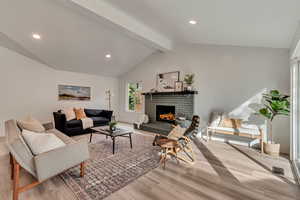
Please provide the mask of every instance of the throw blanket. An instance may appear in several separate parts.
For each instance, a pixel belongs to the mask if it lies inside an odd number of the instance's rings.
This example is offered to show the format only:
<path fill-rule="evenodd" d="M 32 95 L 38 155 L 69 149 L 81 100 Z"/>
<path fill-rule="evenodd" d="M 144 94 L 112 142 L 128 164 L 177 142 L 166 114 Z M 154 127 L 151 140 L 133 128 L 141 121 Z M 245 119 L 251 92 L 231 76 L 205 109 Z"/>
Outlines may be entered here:
<path fill-rule="evenodd" d="M 149 121 L 149 117 L 145 114 L 144 114 L 140 116 L 137 122 L 134 123 L 137 124 L 137 128 L 139 129 L 141 124 L 146 123 L 150 122 Z"/>
<path fill-rule="evenodd" d="M 93 121 L 91 118 L 83 118 L 81 119 L 83 128 L 84 129 L 90 128 L 94 126 Z"/>

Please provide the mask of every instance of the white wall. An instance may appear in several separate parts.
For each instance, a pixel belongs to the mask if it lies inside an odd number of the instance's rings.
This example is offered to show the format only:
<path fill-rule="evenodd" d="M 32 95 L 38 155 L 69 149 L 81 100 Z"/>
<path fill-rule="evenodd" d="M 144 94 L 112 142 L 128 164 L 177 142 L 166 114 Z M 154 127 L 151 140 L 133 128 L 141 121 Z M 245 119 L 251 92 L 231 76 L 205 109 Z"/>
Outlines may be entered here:
<path fill-rule="evenodd" d="M 69 72 L 55 70 L 37 62 L 12 51 L 2 47 L 0 47 L 0 89 L 1 93 L 0 104 L 0 135 L 3 135 L 3 121 L 14 118 L 15 119 L 20 119 L 25 117 L 30 114 L 43 122 L 48 122 L 53 120 L 52 112 L 64 107 L 71 106 L 105 109 L 108 109 L 108 102 L 105 95 L 105 90 L 110 89 L 114 92 L 112 109 L 116 111 L 118 110 L 118 104 L 117 100 L 118 96 L 118 80 L 115 78 L 105 77 Z M 91 86 L 92 97 L 91 101 L 58 101 L 58 84 L 68 84 L 82 86 Z"/>
<path fill-rule="evenodd" d="M 155 88 L 156 80 L 156 74 L 166 72 L 180 70 L 182 80 L 184 73 L 195 73 L 196 79 L 194 85 L 199 92 L 196 98 L 195 113 L 201 116 L 205 124 L 212 110 L 220 110 L 228 112 L 232 111 L 250 99 L 265 88 L 272 89 L 277 89 L 289 93 L 290 80 L 289 65 L 289 53 L 287 49 L 254 48 L 227 46 L 205 45 L 198 45 L 186 45 L 178 46 L 172 51 L 165 53 L 156 53 L 151 56 L 133 70 L 126 74 L 120 77 L 120 120 L 130 122 L 137 120 L 138 114 L 126 112 L 125 107 L 125 86 L 127 82 L 136 81 L 142 81 L 144 91 L 148 91 L 152 88 Z M 275 124 L 274 131 L 275 139 L 282 144 L 282 151 L 288 153 L 289 151 L 289 122 L 288 117 L 280 120 Z"/>

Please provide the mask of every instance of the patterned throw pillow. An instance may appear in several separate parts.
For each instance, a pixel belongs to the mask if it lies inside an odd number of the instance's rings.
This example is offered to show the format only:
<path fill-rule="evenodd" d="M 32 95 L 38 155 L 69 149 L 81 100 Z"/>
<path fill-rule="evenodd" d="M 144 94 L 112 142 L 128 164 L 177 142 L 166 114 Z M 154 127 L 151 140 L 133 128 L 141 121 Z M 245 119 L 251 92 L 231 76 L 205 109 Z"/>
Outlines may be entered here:
<path fill-rule="evenodd" d="M 242 120 L 240 119 L 236 119 L 225 117 L 224 119 L 223 117 L 220 125 L 221 127 L 232 128 L 241 128 Z"/>
<path fill-rule="evenodd" d="M 87 117 L 85 113 L 83 108 L 76 109 L 75 107 L 74 112 L 75 110 L 76 119 L 79 120 L 83 118 L 86 118 Z"/>

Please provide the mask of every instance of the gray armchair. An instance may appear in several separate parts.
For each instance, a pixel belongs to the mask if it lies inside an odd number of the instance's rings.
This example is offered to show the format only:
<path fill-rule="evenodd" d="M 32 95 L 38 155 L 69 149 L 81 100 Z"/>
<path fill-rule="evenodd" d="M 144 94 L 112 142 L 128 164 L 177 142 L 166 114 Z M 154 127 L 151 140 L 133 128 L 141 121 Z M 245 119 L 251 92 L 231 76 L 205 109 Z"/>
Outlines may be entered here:
<path fill-rule="evenodd" d="M 21 130 L 19 129 L 15 120 L 10 120 L 5 122 L 5 127 L 7 143 L 10 152 L 11 170 L 11 177 L 13 180 L 13 200 L 17 200 L 20 192 L 23 192 L 30 189 L 39 184 L 45 180 L 55 176 L 74 166 L 79 165 L 81 170 L 80 176 L 82 177 L 84 174 L 84 161 L 89 160 L 89 155 L 88 144 L 86 140 L 76 141 L 60 132 L 54 129 L 46 132 L 53 133 L 63 141 L 66 145 L 66 146 L 34 156 L 31 151 L 27 145 L 24 141 L 21 135 Z M 19 180 L 20 166 L 36 178 L 36 182 L 30 184 L 22 187 L 19 186 Z"/>

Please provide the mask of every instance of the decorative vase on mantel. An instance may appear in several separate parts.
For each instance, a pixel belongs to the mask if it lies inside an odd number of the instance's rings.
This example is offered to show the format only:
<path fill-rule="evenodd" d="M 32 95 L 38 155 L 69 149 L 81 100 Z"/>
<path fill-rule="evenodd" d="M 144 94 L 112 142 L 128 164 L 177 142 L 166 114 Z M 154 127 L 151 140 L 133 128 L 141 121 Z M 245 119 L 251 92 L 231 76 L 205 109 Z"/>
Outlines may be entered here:
<path fill-rule="evenodd" d="M 187 85 L 187 91 L 193 91 L 193 89 L 192 85 Z"/>

